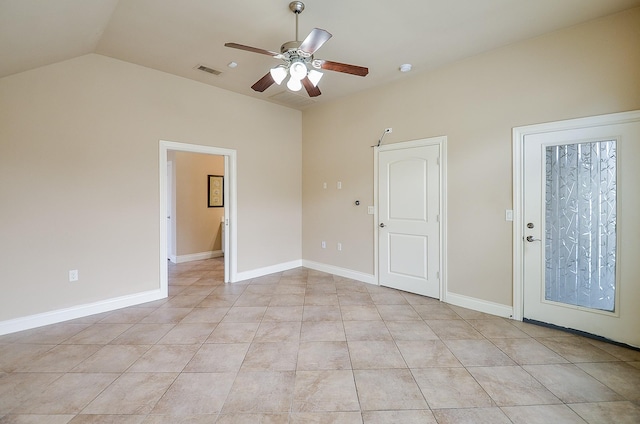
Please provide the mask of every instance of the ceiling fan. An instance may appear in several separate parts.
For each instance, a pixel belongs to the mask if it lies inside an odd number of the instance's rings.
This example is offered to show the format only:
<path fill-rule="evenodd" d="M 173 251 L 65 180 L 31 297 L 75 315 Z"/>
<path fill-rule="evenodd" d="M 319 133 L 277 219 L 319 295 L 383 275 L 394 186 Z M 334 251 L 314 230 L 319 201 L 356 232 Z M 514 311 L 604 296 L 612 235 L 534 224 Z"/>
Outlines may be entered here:
<path fill-rule="evenodd" d="M 314 28 L 302 42 L 298 41 L 298 15 L 302 13 L 305 7 L 302 1 L 294 1 L 289 4 L 289 9 L 296 15 L 296 41 L 285 42 L 280 49 L 280 53 L 235 43 L 225 43 L 225 46 L 238 49 L 270 56 L 277 59 L 281 59 L 283 63 L 273 68 L 250 88 L 261 93 L 275 83 L 279 85 L 288 77 L 287 87 L 293 91 L 300 91 L 303 85 L 311 98 L 321 95 L 320 89 L 316 86 L 323 75 L 318 69 L 340 72 L 363 77 L 368 74 L 368 68 L 364 67 L 314 58 L 314 53 L 327 41 L 331 38 L 332 34 L 323 29 Z"/>

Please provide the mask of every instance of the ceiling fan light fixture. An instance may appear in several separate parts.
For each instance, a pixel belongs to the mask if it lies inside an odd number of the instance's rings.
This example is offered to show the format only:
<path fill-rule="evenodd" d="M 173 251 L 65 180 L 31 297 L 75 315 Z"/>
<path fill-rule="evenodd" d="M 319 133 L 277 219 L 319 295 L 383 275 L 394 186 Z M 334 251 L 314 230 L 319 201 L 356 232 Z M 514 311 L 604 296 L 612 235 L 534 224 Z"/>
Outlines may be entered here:
<path fill-rule="evenodd" d="M 292 79 L 295 79 L 299 81 L 303 79 L 307 76 L 307 68 L 305 64 L 300 61 L 296 61 L 291 64 L 291 65 L 289 69 L 289 73 L 290 73 Z"/>
<path fill-rule="evenodd" d="M 302 87 L 302 85 L 301 81 L 292 77 L 291 79 L 290 77 L 288 83 L 287 81 L 287 86 L 289 90 L 294 91 L 300 91 Z"/>
<path fill-rule="evenodd" d="M 275 67 L 270 70 L 270 73 L 275 82 L 279 85 L 283 82 L 287 75 L 287 71 L 285 67 L 281 65 L 280 65 L 276 67 Z"/>
<path fill-rule="evenodd" d="M 225 43 L 224 46 L 269 56 L 275 59 L 279 59 L 285 62 L 273 68 L 255 83 L 251 87 L 254 91 L 263 92 L 276 82 L 279 86 L 288 78 L 287 87 L 292 91 L 300 91 L 303 86 L 310 97 L 316 97 L 322 94 L 317 86 L 324 73 L 317 70 L 326 70 L 364 77 L 370 71 L 365 67 L 324 60 L 314 60 L 314 55 L 333 35 L 322 28 L 313 28 L 302 42 L 298 36 L 298 18 L 304 9 L 303 1 L 292 1 L 289 5 L 289 9 L 295 14 L 296 22 L 295 41 L 288 41 L 281 45 L 279 53 L 272 51 L 235 43 Z"/>
<path fill-rule="evenodd" d="M 309 71 L 308 75 L 308 79 L 309 79 L 315 88 L 318 84 L 323 75 L 323 73 L 313 69 Z"/>

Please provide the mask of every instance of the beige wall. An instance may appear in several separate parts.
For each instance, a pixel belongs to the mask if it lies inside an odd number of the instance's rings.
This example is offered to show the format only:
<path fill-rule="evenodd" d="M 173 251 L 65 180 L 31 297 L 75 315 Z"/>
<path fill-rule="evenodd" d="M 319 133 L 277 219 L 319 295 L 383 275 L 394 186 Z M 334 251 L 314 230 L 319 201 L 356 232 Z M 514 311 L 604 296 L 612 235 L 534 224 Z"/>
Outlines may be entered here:
<path fill-rule="evenodd" d="M 93 54 L 0 79 L 0 286 L 0 321 L 159 288 L 159 139 L 237 149 L 238 224 L 238 272 L 247 271 L 301 259 L 301 116 L 300 112 L 131 64 Z M 79 269 L 79 282 L 69 283 L 67 272 L 72 269 Z"/>
<path fill-rule="evenodd" d="M 373 154 L 370 145 L 375 145 L 385 127 L 393 127 L 393 133 L 385 137 L 384 144 L 443 135 L 448 136 L 448 288 L 450 292 L 507 305 L 512 305 L 512 224 L 505 221 L 505 209 L 512 209 L 512 127 L 640 108 L 640 8 L 632 10 L 480 55 L 431 72 L 411 75 L 396 83 L 311 108 L 303 113 L 303 259 L 370 274 L 374 273 L 373 218 L 366 214 L 366 205 L 373 205 Z M 337 241 L 344 243 L 342 253 L 334 249 Z M 337 180 L 343 181 L 343 190 L 334 189 Z M 321 249 L 320 241 L 327 240 L 328 249 Z M 365 206 L 353 207 L 356 198 Z M 328 190 L 321 189 L 324 181 L 328 182 Z"/>
<path fill-rule="evenodd" d="M 178 256 L 210 252 L 221 250 L 221 219 L 225 213 L 224 208 L 217 207 L 213 208 L 208 208 L 208 175 L 224 175 L 224 156 L 199 154 L 184 152 L 174 152 L 174 169 L 176 181 L 175 187 L 176 209 L 175 217 L 176 221 L 176 247 Z"/>

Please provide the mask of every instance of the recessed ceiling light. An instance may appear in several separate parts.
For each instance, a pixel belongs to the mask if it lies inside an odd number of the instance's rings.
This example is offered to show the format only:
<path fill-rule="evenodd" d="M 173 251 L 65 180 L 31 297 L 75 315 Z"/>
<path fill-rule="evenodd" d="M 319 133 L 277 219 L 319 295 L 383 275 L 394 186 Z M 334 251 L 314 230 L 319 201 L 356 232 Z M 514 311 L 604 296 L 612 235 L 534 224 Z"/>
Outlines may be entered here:
<path fill-rule="evenodd" d="M 238 65 L 237 63 L 232 61 L 233 62 L 229 62 L 227 66 L 232 69 L 237 67 Z"/>
<path fill-rule="evenodd" d="M 412 65 L 410 64 L 402 64 L 401 66 L 400 64 L 399 70 L 402 72 L 408 72 L 412 70 Z"/>

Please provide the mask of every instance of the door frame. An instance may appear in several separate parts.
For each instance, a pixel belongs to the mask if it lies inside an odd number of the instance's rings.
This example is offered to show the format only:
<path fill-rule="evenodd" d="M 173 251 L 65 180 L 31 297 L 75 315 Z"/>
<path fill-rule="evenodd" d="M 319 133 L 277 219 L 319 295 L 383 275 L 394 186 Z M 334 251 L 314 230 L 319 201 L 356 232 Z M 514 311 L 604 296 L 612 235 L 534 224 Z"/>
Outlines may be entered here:
<path fill-rule="evenodd" d="M 173 179 L 174 173 L 173 166 L 173 162 L 168 160 L 167 163 L 167 207 L 171 210 L 167 210 L 167 216 L 171 223 L 167 227 L 167 255 L 169 260 L 174 263 L 177 263 L 176 251 L 175 228 L 174 212 L 175 208 L 174 206 L 175 196 L 175 188 L 173 185 Z"/>
<path fill-rule="evenodd" d="M 159 192 L 160 196 L 159 209 L 160 224 L 159 228 L 160 246 L 160 289 L 164 296 L 168 295 L 168 262 L 166 258 L 167 246 L 167 227 L 166 223 L 167 211 L 167 163 L 169 150 L 223 156 L 225 160 L 224 196 L 225 212 L 225 253 L 224 257 L 225 283 L 237 281 L 237 150 L 216 147 L 183 143 L 179 142 L 159 140 Z"/>
<path fill-rule="evenodd" d="M 522 321 L 524 312 L 524 224 L 523 220 L 524 202 L 524 144 L 526 136 L 535 134 L 576 129 L 585 129 L 599 126 L 620 124 L 638 120 L 640 116 L 640 111 L 631 111 L 551 122 L 518 127 L 514 127 L 512 132 L 513 170 L 513 208 L 514 213 L 513 230 L 513 319 Z"/>
<path fill-rule="evenodd" d="M 440 175 L 439 199 L 440 203 L 439 215 L 440 219 L 440 255 L 439 253 L 440 261 L 439 265 L 440 273 L 439 301 L 446 301 L 447 285 L 447 202 L 447 182 L 446 178 L 447 174 L 447 136 L 438 136 L 434 137 L 414 140 L 378 146 L 373 146 L 374 160 L 374 211 L 373 220 L 374 242 L 374 283 L 380 287 L 379 259 L 379 229 L 378 225 L 379 213 L 378 209 L 379 207 L 378 199 L 379 195 L 379 152 L 407 149 L 434 145 L 438 145 L 440 149 L 439 171 Z"/>

